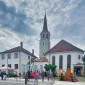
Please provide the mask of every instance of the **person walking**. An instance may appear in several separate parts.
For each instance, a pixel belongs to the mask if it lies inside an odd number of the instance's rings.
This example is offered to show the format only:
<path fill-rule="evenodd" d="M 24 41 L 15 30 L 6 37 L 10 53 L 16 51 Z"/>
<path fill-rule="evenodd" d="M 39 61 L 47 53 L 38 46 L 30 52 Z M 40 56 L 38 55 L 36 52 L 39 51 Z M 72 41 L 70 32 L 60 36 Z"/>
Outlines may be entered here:
<path fill-rule="evenodd" d="M 6 72 L 4 70 L 3 75 L 3 79 L 6 80 Z"/>
<path fill-rule="evenodd" d="M 30 71 L 26 72 L 28 73 L 28 78 L 29 80 L 27 81 L 30 81 Z"/>
<path fill-rule="evenodd" d="M 1 80 L 3 80 L 3 72 L 1 70 Z"/>
<path fill-rule="evenodd" d="M 53 72 L 51 70 L 50 77 L 52 81 L 53 76 Z"/>
<path fill-rule="evenodd" d="M 44 81 L 44 71 L 42 71 L 42 81 Z"/>
<path fill-rule="evenodd" d="M 48 80 L 49 82 L 49 77 L 50 73 L 48 70 L 47 74 Z"/>
<path fill-rule="evenodd" d="M 21 71 L 19 74 L 19 80 L 21 83 Z"/>
<path fill-rule="evenodd" d="M 31 70 L 30 75 L 30 76 L 33 81 L 34 74 Z"/>
<path fill-rule="evenodd" d="M 36 72 L 34 74 L 34 85 L 38 85 L 38 82 L 39 74 L 40 73 Z"/>
<path fill-rule="evenodd" d="M 27 84 L 28 75 L 27 71 L 24 76 L 25 78 L 25 84 Z"/>

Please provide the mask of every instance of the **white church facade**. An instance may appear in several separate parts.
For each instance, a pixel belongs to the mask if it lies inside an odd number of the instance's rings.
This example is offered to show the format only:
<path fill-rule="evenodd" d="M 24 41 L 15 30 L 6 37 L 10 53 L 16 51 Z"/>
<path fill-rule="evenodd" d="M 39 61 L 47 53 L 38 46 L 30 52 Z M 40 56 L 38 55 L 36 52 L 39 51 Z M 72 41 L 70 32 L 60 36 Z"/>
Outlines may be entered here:
<path fill-rule="evenodd" d="M 57 69 L 61 69 L 66 70 L 67 69 L 71 69 L 72 74 L 74 72 L 78 73 L 78 71 L 83 70 L 83 66 L 82 57 L 84 53 L 84 51 L 76 47 L 64 40 L 62 40 L 51 49 L 46 53 L 44 57 L 46 57 L 48 60 L 50 64 L 58 66 L 57 67 Z"/>

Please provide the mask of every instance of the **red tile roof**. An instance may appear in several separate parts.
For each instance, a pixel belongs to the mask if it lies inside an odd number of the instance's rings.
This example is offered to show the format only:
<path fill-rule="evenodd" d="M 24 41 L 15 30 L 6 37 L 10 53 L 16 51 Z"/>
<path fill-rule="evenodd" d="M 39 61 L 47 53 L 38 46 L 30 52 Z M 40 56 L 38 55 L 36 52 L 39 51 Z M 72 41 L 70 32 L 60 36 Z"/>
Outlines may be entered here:
<path fill-rule="evenodd" d="M 32 61 L 34 62 L 47 62 L 48 60 L 44 57 L 42 58 L 37 59 L 39 58 L 37 58 Z"/>
<path fill-rule="evenodd" d="M 51 49 L 46 53 L 45 54 L 49 53 L 50 51 L 50 53 L 54 52 L 58 52 L 71 51 L 79 51 L 84 52 L 84 51 L 71 44 L 64 40 L 62 40 L 58 43 Z"/>
<path fill-rule="evenodd" d="M 48 62 L 48 60 L 44 57 L 42 58 L 32 58 L 28 63 L 28 64 L 32 64 L 34 62 Z"/>

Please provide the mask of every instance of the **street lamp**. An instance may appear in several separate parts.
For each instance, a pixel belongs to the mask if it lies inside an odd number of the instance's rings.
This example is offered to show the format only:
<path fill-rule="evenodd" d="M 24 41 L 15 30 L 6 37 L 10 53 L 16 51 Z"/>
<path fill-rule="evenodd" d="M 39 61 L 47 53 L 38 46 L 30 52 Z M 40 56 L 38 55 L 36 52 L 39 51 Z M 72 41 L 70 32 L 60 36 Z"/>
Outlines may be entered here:
<path fill-rule="evenodd" d="M 31 70 L 31 52 L 30 54 L 30 72 Z"/>
<path fill-rule="evenodd" d="M 8 75 L 8 54 L 7 56 L 7 77 Z"/>

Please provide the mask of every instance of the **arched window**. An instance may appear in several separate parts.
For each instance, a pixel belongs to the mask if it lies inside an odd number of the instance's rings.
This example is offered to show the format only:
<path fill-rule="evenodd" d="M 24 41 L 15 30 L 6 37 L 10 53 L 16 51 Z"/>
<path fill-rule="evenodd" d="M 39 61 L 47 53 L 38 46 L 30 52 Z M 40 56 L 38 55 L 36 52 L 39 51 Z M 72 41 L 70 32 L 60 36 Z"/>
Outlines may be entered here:
<path fill-rule="evenodd" d="M 61 54 L 59 57 L 59 69 L 63 69 L 63 56 Z"/>
<path fill-rule="evenodd" d="M 45 38 L 45 35 L 43 33 L 43 38 Z"/>
<path fill-rule="evenodd" d="M 80 59 L 80 54 L 78 57 L 79 61 Z"/>
<path fill-rule="evenodd" d="M 55 56 L 52 56 L 52 65 L 55 65 Z"/>
<path fill-rule="evenodd" d="M 71 67 L 71 55 L 68 55 L 67 58 L 67 69 L 70 69 Z"/>
<path fill-rule="evenodd" d="M 46 34 L 46 39 L 48 39 L 48 34 Z"/>

